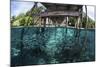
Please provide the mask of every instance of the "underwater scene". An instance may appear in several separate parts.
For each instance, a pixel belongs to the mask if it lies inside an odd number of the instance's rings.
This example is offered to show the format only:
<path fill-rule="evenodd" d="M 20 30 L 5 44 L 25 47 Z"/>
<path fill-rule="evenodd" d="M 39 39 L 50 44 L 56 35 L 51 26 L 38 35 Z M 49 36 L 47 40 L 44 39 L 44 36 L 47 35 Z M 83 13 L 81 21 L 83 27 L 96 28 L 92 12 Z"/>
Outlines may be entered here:
<path fill-rule="evenodd" d="M 95 61 L 95 29 L 80 29 L 68 27 L 12 27 L 11 30 L 11 66 L 18 66 L 33 65 L 50 64 L 66 63 L 83 62 L 91 61 Z"/>

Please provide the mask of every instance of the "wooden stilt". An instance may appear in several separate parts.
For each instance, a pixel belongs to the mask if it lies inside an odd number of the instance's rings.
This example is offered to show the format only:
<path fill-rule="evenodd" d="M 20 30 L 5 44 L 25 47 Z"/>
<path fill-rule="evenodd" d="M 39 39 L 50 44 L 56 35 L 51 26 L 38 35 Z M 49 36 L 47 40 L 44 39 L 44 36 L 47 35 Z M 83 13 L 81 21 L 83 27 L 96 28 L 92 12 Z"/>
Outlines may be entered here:
<path fill-rule="evenodd" d="M 68 15 L 66 18 L 66 25 L 68 28 Z"/>
<path fill-rule="evenodd" d="M 45 29 L 46 26 L 46 18 L 44 18 L 44 24 L 43 25 Z"/>
<path fill-rule="evenodd" d="M 52 27 L 50 26 L 51 24 L 50 18 L 49 17 L 48 20 L 48 27 Z"/>
<path fill-rule="evenodd" d="M 85 32 L 84 36 L 85 34 L 84 42 L 83 46 L 81 50 L 81 55 L 83 55 L 87 47 L 87 21 L 88 23 L 87 14 L 87 6 L 85 4 L 86 16 L 86 24 L 85 28 Z"/>
<path fill-rule="evenodd" d="M 87 11 L 87 6 L 85 4 L 86 16 L 86 21 L 85 32 L 85 36 L 84 47 L 83 46 L 84 50 L 85 50 L 87 46 L 87 24 L 88 20 Z"/>
<path fill-rule="evenodd" d="M 79 27 L 80 23 L 80 15 L 78 18 L 77 26 L 78 30 L 80 26 Z"/>

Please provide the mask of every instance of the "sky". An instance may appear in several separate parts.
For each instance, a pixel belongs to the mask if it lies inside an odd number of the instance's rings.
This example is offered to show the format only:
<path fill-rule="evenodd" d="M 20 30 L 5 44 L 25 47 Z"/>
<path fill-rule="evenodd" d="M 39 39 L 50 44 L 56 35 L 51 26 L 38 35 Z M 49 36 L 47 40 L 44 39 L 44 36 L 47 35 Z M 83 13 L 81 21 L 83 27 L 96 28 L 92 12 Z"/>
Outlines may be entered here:
<path fill-rule="evenodd" d="M 16 16 L 20 14 L 20 13 L 24 13 L 31 9 L 34 4 L 34 2 L 30 1 L 32 2 L 28 2 L 20 1 L 21 2 L 17 1 L 11 1 L 11 16 Z M 87 13 L 90 18 L 94 20 L 96 19 L 95 11 L 95 7 L 93 6 L 87 6 Z M 83 12 L 85 12 L 85 7 L 83 5 Z M 39 4 L 40 6 L 42 5 L 40 4 Z"/>
<path fill-rule="evenodd" d="M 16 16 L 20 14 L 20 13 L 24 13 L 31 9 L 34 4 L 34 2 L 24 2 L 20 1 L 22 2 L 15 1 L 11 1 L 11 16 Z"/>
<path fill-rule="evenodd" d="M 96 13 L 95 6 L 87 6 L 87 10 L 87 14 L 91 19 L 96 20 Z M 86 12 L 85 10 L 85 6 L 83 6 L 83 12 Z"/>

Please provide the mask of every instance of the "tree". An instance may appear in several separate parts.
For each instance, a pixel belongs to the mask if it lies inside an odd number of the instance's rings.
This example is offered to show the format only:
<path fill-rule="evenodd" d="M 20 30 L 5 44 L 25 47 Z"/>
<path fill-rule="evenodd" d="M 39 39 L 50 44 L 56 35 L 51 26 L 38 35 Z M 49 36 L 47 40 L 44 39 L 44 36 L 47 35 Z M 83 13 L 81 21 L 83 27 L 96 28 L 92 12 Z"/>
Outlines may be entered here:
<path fill-rule="evenodd" d="M 25 26 L 25 18 L 23 18 L 18 22 L 20 22 L 20 26 Z"/>
<path fill-rule="evenodd" d="M 16 17 L 14 16 L 12 16 L 11 19 L 11 27 L 13 23 L 14 22 Z"/>
<path fill-rule="evenodd" d="M 38 5 L 37 5 L 38 3 L 36 1 L 31 9 L 31 10 L 26 13 L 26 16 L 29 16 L 28 20 L 27 20 L 27 25 L 28 25 L 28 22 L 30 25 L 34 25 L 34 24 L 37 25 L 37 22 L 40 18 L 36 15 L 42 12 L 44 9 L 42 6 L 38 7 Z M 30 23 L 29 22 L 30 22 Z"/>
<path fill-rule="evenodd" d="M 20 13 L 16 18 L 16 20 L 17 20 L 25 16 L 25 14 L 24 13 Z"/>
<path fill-rule="evenodd" d="M 36 16 L 44 10 L 44 7 L 42 6 L 38 6 L 38 3 L 36 2 L 34 2 L 34 4 L 32 8 L 24 14 L 25 13 L 20 13 L 16 18 L 15 16 L 11 18 L 13 18 L 13 20 L 11 20 L 11 25 L 13 26 L 28 26 L 33 25 L 37 25 L 40 24 L 36 22 L 39 22 L 40 18 L 39 16 Z M 17 22 L 16 23 L 16 21 L 17 21 Z M 14 25 L 13 24 L 14 22 Z M 16 24 L 17 24 L 18 25 L 16 25 Z"/>

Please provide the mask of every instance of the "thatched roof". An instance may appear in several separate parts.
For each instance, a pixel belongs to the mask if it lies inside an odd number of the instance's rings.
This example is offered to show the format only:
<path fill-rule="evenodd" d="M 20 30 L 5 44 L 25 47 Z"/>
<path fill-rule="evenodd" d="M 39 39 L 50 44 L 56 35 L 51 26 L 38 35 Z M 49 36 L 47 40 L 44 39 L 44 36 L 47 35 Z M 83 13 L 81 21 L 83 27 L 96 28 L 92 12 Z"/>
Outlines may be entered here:
<path fill-rule="evenodd" d="M 76 5 L 68 4 L 64 4 L 52 3 L 42 3 L 47 9 L 49 11 L 60 11 L 58 10 L 63 11 L 77 11 L 82 8 L 82 5 Z"/>

